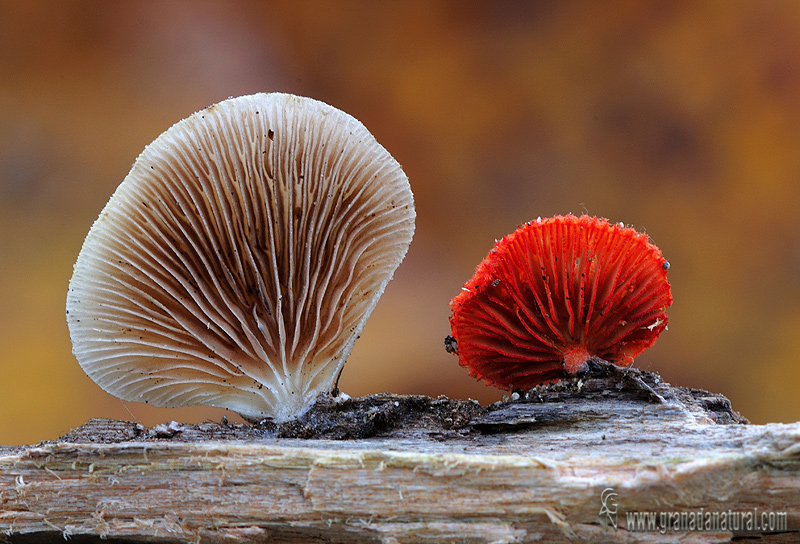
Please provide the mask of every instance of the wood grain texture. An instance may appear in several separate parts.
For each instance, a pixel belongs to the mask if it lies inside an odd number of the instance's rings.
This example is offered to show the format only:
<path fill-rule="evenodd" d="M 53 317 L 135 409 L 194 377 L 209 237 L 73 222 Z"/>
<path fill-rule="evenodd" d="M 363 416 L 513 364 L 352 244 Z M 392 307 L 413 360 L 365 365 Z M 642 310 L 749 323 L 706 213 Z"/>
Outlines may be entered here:
<path fill-rule="evenodd" d="M 292 428 L 271 425 L 245 426 L 211 423 L 195 425 L 167 424 L 148 429 L 134 423 L 94 420 L 58 441 L 20 448 L 0 448 L 0 541 L 16 542 L 109 539 L 113 541 L 214 542 L 701 542 L 729 542 L 734 536 L 764 539 L 759 542 L 797 542 L 800 536 L 800 424 L 747 425 L 723 397 L 702 391 L 672 388 L 651 374 L 636 373 L 544 385 L 486 409 L 469 402 L 385 395 L 325 404 Z M 631 532 L 626 529 L 626 511 L 700 511 L 709 512 L 748 511 L 786 513 L 787 530 L 780 533 L 748 532 Z M 618 495 L 617 531 L 599 517 L 601 492 L 610 486 Z M 333 439 L 343 428 L 365 426 L 373 430 L 358 439 Z M 314 421 L 320 424 L 321 436 L 287 439 L 292 433 L 307 436 Z M 322 425 L 325 416 L 342 425 Z"/>

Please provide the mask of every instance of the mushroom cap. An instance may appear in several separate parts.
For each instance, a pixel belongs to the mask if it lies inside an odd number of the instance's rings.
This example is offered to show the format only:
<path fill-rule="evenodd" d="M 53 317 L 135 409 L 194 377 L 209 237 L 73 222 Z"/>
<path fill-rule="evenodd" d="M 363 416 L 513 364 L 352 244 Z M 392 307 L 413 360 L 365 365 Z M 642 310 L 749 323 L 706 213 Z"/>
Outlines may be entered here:
<path fill-rule="evenodd" d="M 474 276 L 452 300 L 451 328 L 461 366 L 468 368 L 472 376 L 505 389 L 528 389 L 536 385 L 558 380 L 585 370 L 590 359 L 597 358 L 622 366 L 629 366 L 636 356 L 652 345 L 667 325 L 666 309 L 673 301 L 666 275 L 669 265 L 658 248 L 636 230 L 593 217 L 566 215 L 527 223 L 499 241 L 477 268 Z"/>
<path fill-rule="evenodd" d="M 286 94 L 258 94 L 229 99 L 196 113 L 171 127 L 145 148 L 88 233 L 76 262 L 67 297 L 67 318 L 74 353 L 85 372 L 106 391 L 125 400 L 145 402 L 159 406 L 209 405 L 230 408 L 251 421 L 269 417 L 281 422 L 299 416 L 313 404 L 319 393 L 330 392 L 354 343 L 409 246 L 414 232 L 415 209 L 408 180 L 400 166 L 357 119 L 322 102 Z"/>

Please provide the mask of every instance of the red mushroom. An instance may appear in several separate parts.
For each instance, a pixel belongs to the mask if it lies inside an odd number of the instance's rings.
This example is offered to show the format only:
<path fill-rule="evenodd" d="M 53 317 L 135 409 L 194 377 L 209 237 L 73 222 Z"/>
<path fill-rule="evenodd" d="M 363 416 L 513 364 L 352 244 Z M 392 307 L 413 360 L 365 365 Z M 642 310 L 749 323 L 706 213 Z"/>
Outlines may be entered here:
<path fill-rule="evenodd" d="M 504 389 L 526 389 L 585 371 L 590 360 L 599 359 L 621 366 L 629 366 L 637 355 L 652 345 L 667 325 L 666 309 L 673 301 L 666 276 L 669 264 L 644 233 L 594 217 L 566 215 L 529 222 L 499 241 L 477 268 L 474 276 L 451 302 L 453 312 L 451 319 L 452 339 L 448 338 L 448 350 L 458 353 L 460 365 L 468 368 L 472 376 Z"/>

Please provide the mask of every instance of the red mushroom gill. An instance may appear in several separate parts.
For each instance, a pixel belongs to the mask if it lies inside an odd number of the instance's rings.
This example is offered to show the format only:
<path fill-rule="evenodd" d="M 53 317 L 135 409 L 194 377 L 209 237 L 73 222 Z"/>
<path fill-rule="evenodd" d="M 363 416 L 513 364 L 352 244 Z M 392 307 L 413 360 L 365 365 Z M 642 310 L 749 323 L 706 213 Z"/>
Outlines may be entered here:
<path fill-rule="evenodd" d="M 669 265 L 658 248 L 649 242 L 646 235 L 596 217 L 566 215 L 527 223 L 499 241 L 477 268 L 474 276 L 452 301 L 450 351 L 457 351 L 460 363 L 475 377 L 505 389 L 526 389 L 584 371 L 590 359 L 597 358 L 622 366 L 629 366 L 636 356 L 652 345 L 667 325 L 666 309 L 673 301 L 666 276 Z"/>

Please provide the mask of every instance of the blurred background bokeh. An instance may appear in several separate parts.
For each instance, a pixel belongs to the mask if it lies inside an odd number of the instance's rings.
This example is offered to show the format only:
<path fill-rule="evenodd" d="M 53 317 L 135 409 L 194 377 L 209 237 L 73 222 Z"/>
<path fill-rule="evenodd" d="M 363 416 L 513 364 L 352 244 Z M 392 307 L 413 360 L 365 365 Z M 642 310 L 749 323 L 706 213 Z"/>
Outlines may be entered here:
<path fill-rule="evenodd" d="M 675 298 L 668 331 L 636 361 L 639 368 L 659 371 L 668 382 L 724 393 L 754 423 L 800 420 L 800 36 L 800 4 L 794 1 L 662 2 L 405 2 L 13 1 L 0 1 L 0 444 L 32 443 L 56 437 L 92 417 L 134 419 L 148 425 L 172 419 L 190 421 L 222 417 L 224 410 L 155 408 L 112 398 L 86 377 L 72 355 L 64 314 L 67 283 L 86 232 L 141 150 L 171 124 L 225 97 L 264 91 L 282 91 L 319 98 L 359 118 L 405 168 L 415 193 L 418 216 L 415 240 L 346 364 L 340 386 L 351 396 L 386 391 L 497 400 L 503 393 L 474 381 L 443 348 L 449 317 L 449 302 L 496 240 L 535 216 L 586 212 L 646 230 L 672 264 L 669 274 Z"/>

